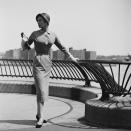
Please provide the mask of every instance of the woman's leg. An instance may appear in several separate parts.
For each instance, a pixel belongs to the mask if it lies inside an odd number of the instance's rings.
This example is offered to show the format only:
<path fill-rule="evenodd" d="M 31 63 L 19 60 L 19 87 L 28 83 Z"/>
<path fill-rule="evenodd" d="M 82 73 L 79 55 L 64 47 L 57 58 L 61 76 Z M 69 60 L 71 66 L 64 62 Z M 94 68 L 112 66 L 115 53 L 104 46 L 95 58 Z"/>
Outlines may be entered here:
<path fill-rule="evenodd" d="M 36 90 L 37 94 L 36 92 L 37 96 L 37 113 L 38 117 L 43 119 L 44 118 L 43 114 L 44 116 L 43 111 L 44 113 L 44 107 L 45 103 L 48 98 L 48 94 L 49 84 L 49 75 L 45 76 L 41 78 L 38 78 L 35 80 L 36 84 Z"/>
<path fill-rule="evenodd" d="M 43 118 L 44 117 L 43 115 L 44 107 L 44 102 L 45 104 L 44 100 L 42 103 L 39 97 L 39 95 L 37 95 L 37 114 L 38 118 Z"/>
<path fill-rule="evenodd" d="M 37 56 L 35 60 L 34 61 L 33 71 L 36 88 L 37 102 L 37 114 L 39 118 L 39 122 L 38 120 L 37 125 L 41 125 L 39 124 L 43 123 L 44 116 L 43 115 L 44 108 L 45 102 L 48 98 L 49 88 L 49 82 L 51 67 L 51 62 L 49 58 L 50 57 L 44 56 Z"/>

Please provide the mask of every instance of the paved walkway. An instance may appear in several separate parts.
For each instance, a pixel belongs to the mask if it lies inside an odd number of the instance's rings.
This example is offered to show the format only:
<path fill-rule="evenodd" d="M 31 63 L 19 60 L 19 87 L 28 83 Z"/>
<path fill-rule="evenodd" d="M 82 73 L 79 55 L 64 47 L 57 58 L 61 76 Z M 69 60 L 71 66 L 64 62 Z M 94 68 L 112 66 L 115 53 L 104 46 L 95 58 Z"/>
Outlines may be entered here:
<path fill-rule="evenodd" d="M 45 113 L 45 119 L 47 119 L 49 123 L 44 124 L 42 128 L 38 129 L 36 129 L 34 125 L 35 125 L 36 105 L 36 99 L 35 95 L 23 94 L 4 93 L 0 93 L 0 131 L 6 130 L 13 131 L 62 131 L 119 131 L 125 131 L 127 130 L 119 129 L 113 129 L 101 128 L 90 126 L 82 119 L 84 116 L 84 112 L 85 106 L 83 103 L 67 99 L 60 98 L 56 97 L 50 97 L 48 102 L 46 103 L 45 110 L 44 115 Z"/>

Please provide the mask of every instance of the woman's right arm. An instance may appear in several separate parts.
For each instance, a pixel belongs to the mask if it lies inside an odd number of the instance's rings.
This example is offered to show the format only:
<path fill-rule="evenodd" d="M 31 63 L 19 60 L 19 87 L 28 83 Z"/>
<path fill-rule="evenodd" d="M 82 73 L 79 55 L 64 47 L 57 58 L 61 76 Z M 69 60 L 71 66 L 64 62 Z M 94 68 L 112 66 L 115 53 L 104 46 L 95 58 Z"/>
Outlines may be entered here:
<path fill-rule="evenodd" d="M 34 36 L 34 32 L 33 32 L 28 39 L 27 44 L 28 42 L 29 47 L 34 41 L 35 37 Z"/>
<path fill-rule="evenodd" d="M 23 32 L 22 37 L 22 46 L 23 50 L 27 50 L 25 49 L 30 50 L 31 49 L 30 46 L 33 42 L 34 40 L 34 32 L 30 35 L 29 39 Z"/>

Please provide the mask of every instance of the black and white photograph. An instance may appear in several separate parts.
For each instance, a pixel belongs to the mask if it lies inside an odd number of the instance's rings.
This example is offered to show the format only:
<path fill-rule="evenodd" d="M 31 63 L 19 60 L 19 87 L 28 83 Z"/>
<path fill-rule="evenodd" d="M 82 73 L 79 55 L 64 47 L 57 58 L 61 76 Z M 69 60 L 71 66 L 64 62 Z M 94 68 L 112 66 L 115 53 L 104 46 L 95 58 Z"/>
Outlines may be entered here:
<path fill-rule="evenodd" d="M 131 130 L 131 0 L 0 0 L 0 85 L 0 131 L 72 131 L 127 131 Z"/>

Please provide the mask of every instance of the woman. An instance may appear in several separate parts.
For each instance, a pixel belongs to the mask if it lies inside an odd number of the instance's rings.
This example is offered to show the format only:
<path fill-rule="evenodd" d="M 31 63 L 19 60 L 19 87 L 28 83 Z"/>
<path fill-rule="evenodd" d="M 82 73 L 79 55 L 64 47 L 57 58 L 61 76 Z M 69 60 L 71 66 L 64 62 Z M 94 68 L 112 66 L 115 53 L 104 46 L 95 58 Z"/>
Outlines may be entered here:
<path fill-rule="evenodd" d="M 42 127 L 43 122 L 47 122 L 42 118 L 44 118 L 43 114 L 44 104 L 47 99 L 48 99 L 49 81 L 50 74 L 51 70 L 51 67 L 52 63 L 49 55 L 51 47 L 54 44 L 62 51 L 72 60 L 76 62 L 78 58 L 74 58 L 66 49 L 61 43 L 58 38 L 55 34 L 48 31 L 48 27 L 50 22 L 50 16 L 46 13 L 41 13 L 36 16 L 36 20 L 40 29 L 32 33 L 29 38 L 28 41 L 25 42 L 24 49 L 30 49 L 30 45 L 34 42 L 34 46 L 36 53 L 33 64 L 33 74 L 35 82 L 37 99 L 37 113 L 36 117 L 37 119 L 36 128 L 38 128 Z"/>

